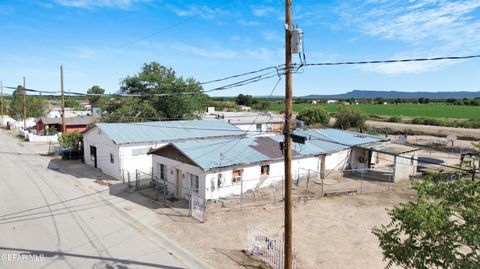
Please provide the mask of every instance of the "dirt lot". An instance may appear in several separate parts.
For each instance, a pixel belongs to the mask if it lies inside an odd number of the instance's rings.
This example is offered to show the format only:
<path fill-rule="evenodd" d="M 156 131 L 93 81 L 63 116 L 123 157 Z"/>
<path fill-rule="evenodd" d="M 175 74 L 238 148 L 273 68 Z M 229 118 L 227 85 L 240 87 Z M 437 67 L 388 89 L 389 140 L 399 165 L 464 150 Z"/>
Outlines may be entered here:
<path fill-rule="evenodd" d="M 369 126 L 376 128 L 388 128 L 397 131 L 411 130 L 413 131 L 422 133 L 427 135 L 431 135 L 445 137 L 450 134 L 455 135 L 460 138 L 463 137 L 467 137 L 471 139 L 480 139 L 480 129 L 457 128 L 438 126 L 418 125 L 412 124 L 398 123 L 375 121 L 368 121 L 365 123 Z"/>
<path fill-rule="evenodd" d="M 316 199 L 296 204 L 294 210 L 294 244 L 297 250 L 297 268 L 384 268 L 385 264 L 382 260 L 382 254 L 376 238 L 371 234 L 371 230 L 374 226 L 388 223 L 389 219 L 385 209 L 414 198 L 414 192 L 410 190 L 396 190 L 387 192 L 363 195 L 355 195 Z M 219 204 L 209 207 L 207 215 L 207 221 L 203 224 L 193 222 L 188 218 L 172 218 L 173 221 L 159 223 L 157 228 L 162 230 L 168 237 L 178 242 L 200 258 L 217 268 L 258 268 L 254 262 L 240 251 L 246 247 L 246 224 L 252 224 L 272 234 L 283 235 L 283 206 L 273 206 L 238 209 L 231 209 L 222 208 Z M 167 209 L 156 209 L 162 211 Z"/>

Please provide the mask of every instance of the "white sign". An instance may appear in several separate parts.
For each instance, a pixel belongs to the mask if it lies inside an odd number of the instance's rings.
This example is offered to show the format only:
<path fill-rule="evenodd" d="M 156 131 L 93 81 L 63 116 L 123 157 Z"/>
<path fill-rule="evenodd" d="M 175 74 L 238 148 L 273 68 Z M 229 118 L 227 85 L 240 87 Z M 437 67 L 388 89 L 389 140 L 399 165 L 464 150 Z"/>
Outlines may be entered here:
<path fill-rule="evenodd" d="M 457 136 L 455 135 L 448 135 L 447 138 L 448 141 L 456 141 L 457 140 Z"/>

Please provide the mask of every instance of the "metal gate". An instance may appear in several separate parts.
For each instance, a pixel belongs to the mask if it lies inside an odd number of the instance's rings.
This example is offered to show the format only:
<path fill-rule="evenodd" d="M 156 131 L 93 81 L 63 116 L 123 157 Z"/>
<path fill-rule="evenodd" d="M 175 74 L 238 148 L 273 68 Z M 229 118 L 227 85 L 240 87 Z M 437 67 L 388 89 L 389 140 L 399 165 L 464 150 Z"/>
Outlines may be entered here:
<path fill-rule="evenodd" d="M 190 210 L 191 208 L 191 215 L 192 217 L 200 222 L 204 223 L 205 219 L 205 203 L 203 199 L 199 197 L 192 194 L 191 197 L 190 201 L 191 205 Z"/>
<path fill-rule="evenodd" d="M 269 234 L 255 226 L 247 223 L 247 242 L 248 246 L 246 250 L 250 254 L 254 255 L 271 266 L 272 268 L 277 269 L 284 269 L 284 240 L 276 238 L 276 237 Z M 296 265 L 295 255 L 293 255 L 293 261 L 292 268 L 294 269 Z"/>

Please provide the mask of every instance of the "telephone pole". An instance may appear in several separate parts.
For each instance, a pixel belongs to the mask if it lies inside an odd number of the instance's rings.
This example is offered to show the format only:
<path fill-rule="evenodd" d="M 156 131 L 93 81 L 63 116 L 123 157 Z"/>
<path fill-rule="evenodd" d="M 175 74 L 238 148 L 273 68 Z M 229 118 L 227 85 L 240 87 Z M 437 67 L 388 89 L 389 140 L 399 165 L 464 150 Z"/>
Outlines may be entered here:
<path fill-rule="evenodd" d="M 285 242 L 284 253 L 285 256 L 284 269 L 293 269 L 293 260 L 292 262 L 293 252 L 292 225 L 292 178 L 291 167 L 292 153 L 291 149 L 292 145 L 291 132 L 292 100 L 292 79 L 291 68 L 292 62 L 291 41 L 292 19 L 292 0 L 286 0 L 285 17 L 286 17 L 285 26 L 285 74 L 286 78 L 285 83 L 285 113 L 284 140 L 285 150 L 284 154 L 285 176 L 285 239 L 284 237 Z"/>
<path fill-rule="evenodd" d="M 65 122 L 65 112 L 64 95 L 64 86 L 63 69 L 63 65 L 60 66 L 61 84 L 61 107 L 62 125 L 62 134 L 65 134 L 66 129 Z"/>
<path fill-rule="evenodd" d="M 27 117 L 26 112 L 26 89 L 25 80 L 25 76 L 23 76 L 23 118 L 24 126 L 24 130 L 26 130 L 26 115 Z"/>

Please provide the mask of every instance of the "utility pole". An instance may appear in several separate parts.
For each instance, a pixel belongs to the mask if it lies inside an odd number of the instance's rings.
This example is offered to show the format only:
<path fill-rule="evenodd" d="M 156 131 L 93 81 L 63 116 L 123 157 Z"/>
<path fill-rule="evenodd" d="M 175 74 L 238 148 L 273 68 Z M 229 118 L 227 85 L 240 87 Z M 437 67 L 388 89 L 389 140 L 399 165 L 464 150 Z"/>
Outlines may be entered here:
<path fill-rule="evenodd" d="M 63 71 L 63 67 L 61 64 L 60 68 L 61 82 L 61 107 L 62 125 L 62 134 L 65 134 L 66 129 L 65 122 L 65 112 L 64 95 L 64 84 Z"/>
<path fill-rule="evenodd" d="M 24 126 L 24 130 L 26 130 L 26 115 L 27 117 L 26 112 L 26 89 L 25 80 L 25 76 L 23 76 L 23 118 Z"/>
<path fill-rule="evenodd" d="M 1 114 L 3 118 L 4 112 L 4 104 L 3 89 L 3 81 L 0 81 L 0 85 L 1 97 Z"/>
<path fill-rule="evenodd" d="M 286 0 L 285 15 L 286 19 L 285 24 L 285 74 L 286 78 L 285 83 L 285 113 L 284 140 L 285 148 L 284 146 L 285 184 L 285 239 L 284 254 L 285 256 L 284 269 L 293 269 L 293 263 L 292 259 L 293 255 L 292 222 L 292 174 L 291 170 L 292 150 L 291 127 L 292 105 L 292 76 L 291 72 L 292 58 L 291 46 L 292 14 L 292 0 Z"/>

